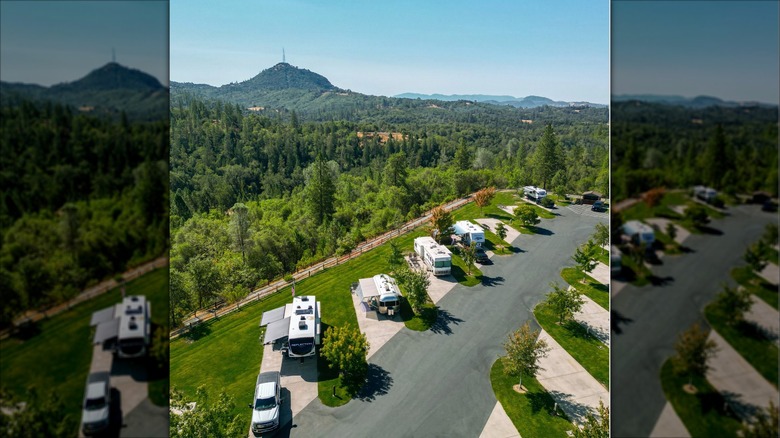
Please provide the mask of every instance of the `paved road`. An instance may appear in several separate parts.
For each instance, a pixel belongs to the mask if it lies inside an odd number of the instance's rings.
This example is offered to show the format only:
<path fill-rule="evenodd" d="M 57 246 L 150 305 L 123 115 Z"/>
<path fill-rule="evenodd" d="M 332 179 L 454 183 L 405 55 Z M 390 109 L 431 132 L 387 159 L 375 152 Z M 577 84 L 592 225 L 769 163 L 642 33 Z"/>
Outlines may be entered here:
<path fill-rule="evenodd" d="M 730 216 L 713 222 L 711 226 L 723 234 L 691 235 L 684 244 L 695 252 L 683 255 L 663 257 L 663 265 L 654 267 L 653 271 L 662 285 L 639 288 L 629 284 L 612 298 L 612 307 L 620 316 L 632 320 L 621 325 L 622 334 L 612 333 L 612 363 L 611 386 L 618 389 L 612 393 L 612 437 L 649 436 L 666 403 L 659 379 L 661 364 L 673 354 L 677 335 L 697 321 L 704 321 L 703 309 L 720 291 L 722 282 L 734 283 L 729 274 L 733 267 L 745 264 L 742 258 L 746 247 L 762 236 L 765 224 L 776 220 L 776 215 L 761 212 L 756 206 L 740 206 L 731 209 Z"/>
<path fill-rule="evenodd" d="M 587 240 L 598 220 L 561 210 L 562 216 L 540 223 L 551 234 L 530 236 L 524 242 L 522 253 L 504 257 L 494 257 L 495 263 L 480 268 L 489 281 L 471 288 L 458 285 L 437 303 L 441 309 L 439 323 L 431 330 L 421 333 L 403 329 L 383 346 L 371 359 L 370 379 L 374 387 L 360 398 L 338 408 L 326 408 L 317 399 L 295 417 L 291 434 L 297 436 L 450 436 L 476 437 L 480 435 L 496 403 L 489 376 L 490 367 L 503 351 L 502 344 L 508 334 L 532 317 L 531 308 L 542 299 L 551 280 L 563 282 L 559 275 L 561 268 L 569 263 L 576 246 Z"/>

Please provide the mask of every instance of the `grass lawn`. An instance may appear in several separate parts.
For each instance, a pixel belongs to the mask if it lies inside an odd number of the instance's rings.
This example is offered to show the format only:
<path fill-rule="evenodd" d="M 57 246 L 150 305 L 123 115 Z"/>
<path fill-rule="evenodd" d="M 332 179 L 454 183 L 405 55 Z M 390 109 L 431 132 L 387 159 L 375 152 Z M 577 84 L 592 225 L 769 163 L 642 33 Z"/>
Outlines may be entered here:
<path fill-rule="evenodd" d="M 559 410 L 557 415 L 552 415 L 555 404 L 554 400 L 535 378 L 523 377 L 522 382 L 527 391 L 524 395 L 517 392 L 512 387 L 520 381 L 515 377 L 507 376 L 504 372 L 502 363 L 498 359 L 492 366 L 490 374 L 491 382 L 494 393 L 521 436 L 526 437 L 566 437 L 566 431 L 573 430 L 572 423 L 568 420 L 563 412 Z"/>
<path fill-rule="evenodd" d="M 609 291 L 608 286 L 600 284 L 574 267 L 566 267 L 561 272 L 561 277 L 568 283 L 606 310 L 609 310 Z M 584 279 L 586 283 L 580 281 Z"/>
<path fill-rule="evenodd" d="M 451 273 L 460 284 L 470 287 L 481 283 L 482 273 L 478 268 L 476 263 L 470 268 L 471 275 L 467 274 L 468 270 L 464 261 L 460 255 L 460 249 L 456 246 L 453 245 L 448 247 L 452 253 L 452 266 Z"/>
<path fill-rule="evenodd" d="M 94 329 L 89 326 L 92 313 L 121 301 L 121 291 L 117 288 L 51 318 L 40 321 L 36 327 L 40 331 L 25 341 L 11 337 L 0 341 L 0 382 L 13 393 L 24 399 L 27 387 L 36 387 L 43 398 L 52 391 L 56 391 L 63 403 L 72 430 L 77 430 L 81 417 L 81 403 L 92 357 L 92 341 Z M 145 294 L 152 303 L 153 324 L 166 327 L 167 334 L 168 270 L 164 267 L 127 283 L 126 294 Z M 154 396 L 153 401 L 167 405 L 167 372 L 161 381 L 150 381 L 150 396 L 157 390 L 159 396 Z"/>
<path fill-rule="evenodd" d="M 291 290 L 287 287 L 262 301 L 245 306 L 239 311 L 199 326 L 200 333 L 194 341 L 182 337 L 171 342 L 171 384 L 189 396 L 194 396 L 196 388 L 204 384 L 213 395 L 223 390 L 234 399 L 237 406 L 231 414 L 241 416 L 243 421 L 250 422 L 251 411 L 243 408 L 245 400 L 251 399 L 254 384 L 262 359 L 262 346 L 259 341 L 260 330 L 258 326 L 263 312 L 283 305 L 291 300 Z M 357 320 L 353 307 L 349 290 L 351 284 L 359 279 L 390 271 L 387 262 L 389 246 L 383 245 L 342 265 L 328 269 L 309 278 L 296 282 L 296 295 L 315 295 L 322 303 L 322 326 L 338 326 L 349 325 L 357 327 Z M 339 381 L 337 373 L 329 369 L 325 360 L 321 359 L 319 363 L 319 397 L 324 404 L 334 406 L 346 403 L 349 399 Z M 407 326 L 414 330 L 424 329 L 430 326 L 430 313 L 436 310 L 428 308 L 418 317 L 403 316 Z M 425 231 L 420 229 L 396 238 L 403 250 L 411 249 L 414 238 L 425 235 Z M 331 397 L 334 385 L 340 398 Z"/>
<path fill-rule="evenodd" d="M 776 344 L 762 333 L 752 324 L 743 322 L 737 325 L 728 325 L 727 313 L 715 303 L 710 303 L 705 309 L 705 315 L 710 325 L 746 360 L 768 381 L 778 387 L 778 348 Z"/>
<path fill-rule="evenodd" d="M 637 265 L 635 260 L 627 254 L 622 254 L 621 260 L 623 272 L 623 275 L 633 284 L 638 287 L 641 287 L 651 283 L 649 279 L 652 275 L 652 272 L 643 264 L 641 265 Z"/>
<path fill-rule="evenodd" d="M 741 285 L 752 293 L 760 298 L 768 304 L 778 310 L 778 287 L 769 283 L 753 272 L 749 266 L 743 266 L 732 269 L 731 276 Z"/>
<path fill-rule="evenodd" d="M 608 250 L 599 247 L 596 251 L 596 260 L 608 266 L 610 265 L 610 255 Z"/>
<path fill-rule="evenodd" d="M 506 224 L 513 227 L 519 232 L 525 234 L 532 234 L 536 233 L 533 227 L 526 227 L 520 222 L 515 219 L 514 216 L 498 208 L 498 205 L 510 206 L 515 205 L 522 205 L 523 201 L 513 192 L 497 192 L 491 203 L 480 211 L 479 207 L 474 202 L 470 203 L 454 212 L 453 217 L 455 221 L 464 220 L 471 220 L 481 218 L 492 218 L 501 220 Z M 554 214 L 538 206 L 531 204 L 527 204 L 533 206 L 540 218 L 547 219 L 551 219 L 556 218 Z"/>
<path fill-rule="evenodd" d="M 574 321 L 569 321 L 562 326 L 557 323 L 558 317 L 546 304 L 541 303 L 534 308 L 534 314 L 539 325 L 546 331 L 578 362 L 583 366 L 587 372 L 607 388 L 609 387 L 609 348 L 585 330 L 581 325 Z"/>
<path fill-rule="evenodd" d="M 683 385 L 690 383 L 688 377 L 678 376 L 674 373 L 671 360 L 667 360 L 662 366 L 661 375 L 662 386 L 666 397 L 684 424 L 689 433 L 694 437 L 736 436 L 736 432 L 740 427 L 741 421 L 728 412 L 724 412 L 724 400 L 722 395 L 711 386 L 705 378 L 699 377 L 693 378 L 691 382 L 698 390 L 696 394 L 689 394 L 683 390 Z"/>
<path fill-rule="evenodd" d="M 778 263 L 778 250 L 770 247 L 768 249 L 766 254 L 767 260 L 777 265 Z"/>

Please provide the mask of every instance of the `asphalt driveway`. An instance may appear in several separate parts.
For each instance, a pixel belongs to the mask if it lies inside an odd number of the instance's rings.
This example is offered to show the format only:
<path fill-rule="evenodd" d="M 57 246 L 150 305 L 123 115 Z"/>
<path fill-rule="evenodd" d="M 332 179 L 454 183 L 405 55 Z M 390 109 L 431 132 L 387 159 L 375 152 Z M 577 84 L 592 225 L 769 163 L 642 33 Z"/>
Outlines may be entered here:
<path fill-rule="evenodd" d="M 532 318 L 531 309 L 548 293 L 550 280 L 564 283 L 559 275 L 561 268 L 571 264 L 570 258 L 576 247 L 590 236 L 598 219 L 560 210 L 561 215 L 552 220 L 543 220 L 539 226 L 549 231 L 543 235 L 533 235 L 524 240 L 524 252 L 510 256 L 493 258 L 494 264 L 480 267 L 484 275 L 482 284 L 469 288 L 458 285 L 438 302 L 441 317 L 431 330 L 420 333 L 403 329 L 374 354 L 370 360 L 369 385 L 357 399 L 340 408 L 328 408 L 316 400 L 303 409 L 294 419 L 291 436 L 479 436 L 496 405 L 496 401 L 489 378 L 490 367 L 503 351 L 502 344 L 510 332 Z"/>

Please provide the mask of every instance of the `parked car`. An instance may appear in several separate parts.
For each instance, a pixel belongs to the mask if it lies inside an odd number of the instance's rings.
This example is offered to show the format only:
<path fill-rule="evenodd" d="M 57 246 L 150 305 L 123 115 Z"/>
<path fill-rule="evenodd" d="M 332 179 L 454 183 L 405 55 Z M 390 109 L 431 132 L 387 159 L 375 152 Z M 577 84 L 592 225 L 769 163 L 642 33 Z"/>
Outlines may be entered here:
<path fill-rule="evenodd" d="M 598 200 L 600 201 L 595 201 L 592 206 L 591 209 L 593 211 L 599 212 L 604 210 L 604 205 L 603 201 L 602 201 Z"/>
<path fill-rule="evenodd" d="M 488 261 L 490 259 L 489 258 L 485 251 L 482 247 L 478 247 L 477 249 L 476 247 L 476 261 L 480 263 L 484 263 Z"/>
<path fill-rule="evenodd" d="M 88 376 L 83 405 L 81 425 L 84 435 L 94 435 L 106 431 L 110 425 L 110 407 L 111 403 L 110 374 L 107 372 L 92 373 Z"/>
<path fill-rule="evenodd" d="M 264 433 L 270 432 L 278 428 L 280 423 L 280 417 L 281 399 L 280 392 L 281 388 L 280 381 L 280 372 L 264 372 L 258 375 L 254 397 L 254 403 L 248 406 L 253 409 L 251 428 L 252 432 L 255 436 L 259 436 Z"/>

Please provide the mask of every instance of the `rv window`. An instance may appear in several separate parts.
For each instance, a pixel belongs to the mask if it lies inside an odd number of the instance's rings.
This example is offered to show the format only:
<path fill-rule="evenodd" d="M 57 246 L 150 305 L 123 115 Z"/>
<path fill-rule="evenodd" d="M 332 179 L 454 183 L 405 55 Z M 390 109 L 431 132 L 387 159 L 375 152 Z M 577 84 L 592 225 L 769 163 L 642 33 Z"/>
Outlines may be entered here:
<path fill-rule="evenodd" d="M 314 338 L 298 338 L 296 339 L 290 339 L 289 344 L 290 350 L 293 354 L 298 355 L 306 354 L 311 352 L 314 346 Z"/>

